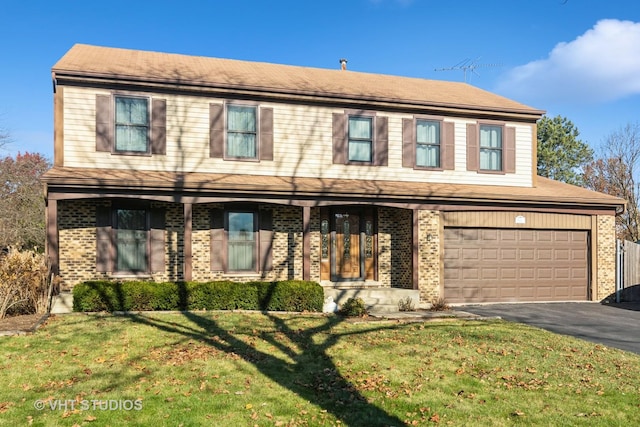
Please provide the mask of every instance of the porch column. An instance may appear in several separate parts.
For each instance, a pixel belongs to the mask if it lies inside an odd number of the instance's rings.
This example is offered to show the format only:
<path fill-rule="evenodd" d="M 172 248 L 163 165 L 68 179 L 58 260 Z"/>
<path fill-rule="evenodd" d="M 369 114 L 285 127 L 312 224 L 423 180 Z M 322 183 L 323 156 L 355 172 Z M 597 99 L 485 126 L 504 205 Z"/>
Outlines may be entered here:
<path fill-rule="evenodd" d="M 190 203 L 183 203 L 184 213 L 184 223 L 183 246 L 184 264 L 183 269 L 183 281 L 192 281 L 192 211 L 193 205 Z"/>
<path fill-rule="evenodd" d="M 412 289 L 419 289 L 419 209 L 413 209 L 412 214 Z"/>
<path fill-rule="evenodd" d="M 51 266 L 51 272 L 57 276 L 59 273 L 59 239 L 57 225 L 57 200 L 47 199 L 46 214 L 46 246 L 45 250 Z"/>
<path fill-rule="evenodd" d="M 310 232 L 311 212 L 311 208 L 308 206 L 303 206 L 303 216 L 302 220 L 303 224 L 303 280 L 310 280 L 310 267 L 311 245 Z"/>

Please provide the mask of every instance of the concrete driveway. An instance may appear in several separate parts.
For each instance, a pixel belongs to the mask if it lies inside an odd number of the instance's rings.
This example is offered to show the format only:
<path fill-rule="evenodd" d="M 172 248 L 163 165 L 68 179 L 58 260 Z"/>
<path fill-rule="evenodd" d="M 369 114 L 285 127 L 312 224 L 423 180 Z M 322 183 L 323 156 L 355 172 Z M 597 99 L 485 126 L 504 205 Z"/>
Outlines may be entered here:
<path fill-rule="evenodd" d="M 498 316 L 505 320 L 527 324 L 561 334 L 567 335 L 612 347 L 640 354 L 640 303 L 633 304 L 629 303 L 616 304 L 584 303 L 577 302 L 573 303 L 541 303 L 468 305 L 455 307 L 459 310 L 483 316 Z"/>

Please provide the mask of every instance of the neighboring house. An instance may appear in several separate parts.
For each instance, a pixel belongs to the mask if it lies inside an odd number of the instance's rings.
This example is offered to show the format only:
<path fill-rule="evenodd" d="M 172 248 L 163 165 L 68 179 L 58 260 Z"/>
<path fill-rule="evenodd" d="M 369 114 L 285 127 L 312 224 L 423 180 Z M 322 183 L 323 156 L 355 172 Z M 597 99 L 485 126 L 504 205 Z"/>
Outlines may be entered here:
<path fill-rule="evenodd" d="M 47 187 L 48 254 L 55 270 L 68 288 L 84 280 L 105 278 L 174 281 L 311 279 L 329 287 L 418 289 L 422 303 L 444 298 L 449 303 L 513 301 L 603 300 L 615 291 L 615 215 L 625 207 L 623 200 L 536 176 L 536 122 L 544 112 L 466 84 L 338 70 L 331 70 L 80 45 L 75 45 L 53 68 L 55 133 L 54 167 L 43 177 Z"/>

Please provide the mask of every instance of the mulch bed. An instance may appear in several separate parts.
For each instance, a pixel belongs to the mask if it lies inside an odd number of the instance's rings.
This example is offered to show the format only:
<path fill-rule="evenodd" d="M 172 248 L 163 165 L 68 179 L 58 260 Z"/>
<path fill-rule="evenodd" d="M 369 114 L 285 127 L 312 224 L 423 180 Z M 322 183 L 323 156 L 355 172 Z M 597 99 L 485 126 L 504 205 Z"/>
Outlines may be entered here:
<path fill-rule="evenodd" d="M 0 320 L 0 336 L 5 335 L 15 335 L 33 332 L 48 318 L 49 314 L 32 314 L 28 315 L 23 315 L 8 317 Z"/>

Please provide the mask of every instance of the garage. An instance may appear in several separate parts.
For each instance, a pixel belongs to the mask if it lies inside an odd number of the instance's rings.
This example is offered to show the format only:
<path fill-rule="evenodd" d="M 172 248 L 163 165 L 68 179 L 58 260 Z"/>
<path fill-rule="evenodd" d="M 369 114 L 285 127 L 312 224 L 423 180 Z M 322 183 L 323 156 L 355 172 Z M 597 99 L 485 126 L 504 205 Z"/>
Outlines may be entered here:
<path fill-rule="evenodd" d="M 506 228 L 473 228 L 449 227 L 444 229 L 444 298 L 449 303 L 519 302 L 540 301 L 584 301 L 588 299 L 589 276 L 588 232 L 584 230 L 561 230 Z"/>

